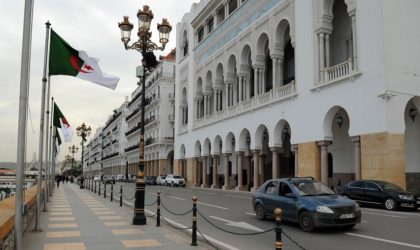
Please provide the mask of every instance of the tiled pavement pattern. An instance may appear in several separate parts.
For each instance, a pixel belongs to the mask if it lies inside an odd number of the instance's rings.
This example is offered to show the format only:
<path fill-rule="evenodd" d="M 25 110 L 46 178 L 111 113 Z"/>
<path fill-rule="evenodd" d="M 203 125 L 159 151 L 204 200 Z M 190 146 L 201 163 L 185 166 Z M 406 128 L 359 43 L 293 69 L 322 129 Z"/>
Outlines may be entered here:
<path fill-rule="evenodd" d="M 210 249 L 210 247 L 200 242 L 198 247 L 190 247 L 191 237 L 181 232 L 175 230 L 164 224 L 160 227 L 155 227 L 155 220 L 148 218 L 147 225 L 141 226 L 135 226 L 131 225 L 132 215 L 132 209 L 125 207 L 119 207 L 117 203 L 112 203 L 107 199 L 103 199 L 92 193 L 79 189 L 79 187 L 73 184 L 62 184 L 59 188 L 55 188 L 54 195 L 48 204 L 49 212 L 41 213 L 41 224 L 42 232 L 27 232 L 24 236 L 24 250 L 108 250 L 131 249 Z"/>

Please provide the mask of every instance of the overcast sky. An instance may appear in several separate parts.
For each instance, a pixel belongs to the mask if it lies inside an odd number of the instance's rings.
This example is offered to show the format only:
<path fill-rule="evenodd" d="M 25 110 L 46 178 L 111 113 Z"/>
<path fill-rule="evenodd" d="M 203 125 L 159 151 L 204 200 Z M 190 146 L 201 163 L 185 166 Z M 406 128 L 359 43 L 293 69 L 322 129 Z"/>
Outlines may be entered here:
<path fill-rule="evenodd" d="M 139 1 L 127 0 L 34 0 L 34 13 L 32 33 L 32 43 L 29 103 L 30 113 L 28 117 L 27 148 L 27 161 L 31 161 L 35 152 L 38 159 L 38 152 L 41 100 L 42 75 L 45 44 L 45 22 L 49 20 L 54 30 L 74 48 L 80 50 L 85 50 L 89 55 L 100 59 L 99 65 L 105 72 L 120 77 L 120 81 L 115 91 L 80 79 L 67 76 L 51 76 L 51 93 L 76 134 L 75 128 L 83 122 L 91 126 L 93 133 L 97 128 L 105 123 L 107 117 L 113 110 L 121 105 L 126 96 L 130 96 L 136 85 L 135 69 L 141 59 L 140 53 L 133 51 L 125 51 L 120 40 L 120 33 L 117 23 L 122 20 L 122 16 L 128 15 L 137 30 L 137 10 L 146 4 L 150 6 L 154 14 L 152 26 L 153 35 L 152 40 L 158 42 L 158 33 L 155 25 L 165 16 L 174 28 L 171 33 L 170 41 L 163 54 L 167 54 L 175 45 L 176 24 L 180 21 L 184 13 L 189 11 L 192 3 L 199 0 L 143 0 Z M 16 162 L 17 156 L 18 117 L 23 21 L 24 1 L 4 1 L 0 2 L 0 68 L 1 83 L 0 96 L 0 161 L 7 161 Z M 60 161 L 68 152 L 68 147 L 73 144 L 80 147 L 80 138 L 74 135 L 72 144 L 62 144 L 61 148 Z M 136 32 L 132 32 L 132 39 L 134 41 Z M 80 159 L 79 152 L 75 158 Z"/>

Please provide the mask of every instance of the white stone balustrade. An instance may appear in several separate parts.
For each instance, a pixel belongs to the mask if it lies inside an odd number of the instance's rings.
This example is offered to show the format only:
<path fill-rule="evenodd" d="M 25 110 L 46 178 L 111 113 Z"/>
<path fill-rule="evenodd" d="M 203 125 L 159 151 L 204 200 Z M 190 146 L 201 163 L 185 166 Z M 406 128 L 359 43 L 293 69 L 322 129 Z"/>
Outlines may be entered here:
<path fill-rule="evenodd" d="M 353 63 L 352 59 L 348 59 L 348 60 L 339 64 L 332 66 L 333 67 L 324 68 L 322 71 L 324 75 L 324 81 L 327 82 L 344 77 L 350 74 L 353 70 Z"/>

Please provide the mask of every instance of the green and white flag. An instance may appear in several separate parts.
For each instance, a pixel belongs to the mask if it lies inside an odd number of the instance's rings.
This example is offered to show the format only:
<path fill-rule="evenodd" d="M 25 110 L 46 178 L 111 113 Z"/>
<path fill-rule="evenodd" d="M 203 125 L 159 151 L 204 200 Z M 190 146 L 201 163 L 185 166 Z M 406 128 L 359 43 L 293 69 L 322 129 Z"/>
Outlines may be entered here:
<path fill-rule="evenodd" d="M 61 128 L 66 142 L 71 142 L 72 140 L 73 132 L 71 127 L 64 115 L 63 115 L 61 111 L 56 104 L 55 102 L 54 105 L 54 110 L 53 125 L 57 128 Z"/>
<path fill-rule="evenodd" d="M 62 141 L 58 131 L 57 127 L 55 127 L 55 135 L 54 133 L 55 139 L 55 156 L 57 157 L 60 152 L 60 146 L 62 143 Z"/>
<path fill-rule="evenodd" d="M 99 59 L 89 57 L 85 51 L 79 51 L 73 48 L 55 32 L 51 28 L 49 63 L 49 75 L 66 75 L 73 76 L 101 85 L 110 88 L 114 90 L 116 88 L 119 78 L 115 76 L 109 75 L 101 70 L 98 64 Z"/>

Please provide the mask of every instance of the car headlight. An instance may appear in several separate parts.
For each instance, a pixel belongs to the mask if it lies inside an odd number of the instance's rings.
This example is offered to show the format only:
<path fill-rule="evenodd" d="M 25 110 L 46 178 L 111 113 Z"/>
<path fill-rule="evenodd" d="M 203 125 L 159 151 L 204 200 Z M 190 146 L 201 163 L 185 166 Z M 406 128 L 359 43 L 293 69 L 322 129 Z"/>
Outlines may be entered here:
<path fill-rule="evenodd" d="M 405 200 L 413 200 L 413 195 L 405 195 L 401 194 L 397 196 L 400 197 L 398 198 Z"/>
<path fill-rule="evenodd" d="M 355 203 L 355 209 L 356 211 L 360 211 L 360 205 L 357 203 Z"/>
<path fill-rule="evenodd" d="M 328 214 L 334 213 L 332 209 L 326 206 L 317 206 L 316 210 L 318 211 L 316 212 L 323 213 L 330 213 Z"/>

